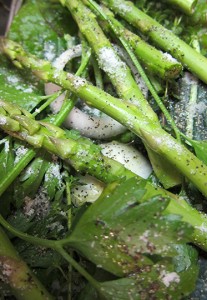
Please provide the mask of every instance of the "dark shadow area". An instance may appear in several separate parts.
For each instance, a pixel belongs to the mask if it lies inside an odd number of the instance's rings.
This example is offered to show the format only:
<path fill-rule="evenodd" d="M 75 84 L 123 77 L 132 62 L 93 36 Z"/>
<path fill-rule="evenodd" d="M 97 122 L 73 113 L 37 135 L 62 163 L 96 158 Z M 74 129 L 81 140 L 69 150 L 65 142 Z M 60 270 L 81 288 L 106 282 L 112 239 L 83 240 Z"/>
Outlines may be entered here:
<path fill-rule="evenodd" d="M 9 16 L 9 13 L 11 5 L 12 0 L 0 0 L 0 35 L 4 35 L 4 34 L 6 30 L 8 20 Z"/>

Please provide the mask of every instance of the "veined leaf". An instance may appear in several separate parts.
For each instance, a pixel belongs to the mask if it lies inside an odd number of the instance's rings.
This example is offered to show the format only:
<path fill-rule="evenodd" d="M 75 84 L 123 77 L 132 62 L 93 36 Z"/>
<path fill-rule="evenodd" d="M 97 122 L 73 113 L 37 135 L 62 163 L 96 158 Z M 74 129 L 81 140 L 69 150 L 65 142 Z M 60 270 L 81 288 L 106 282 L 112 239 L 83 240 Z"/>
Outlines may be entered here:
<path fill-rule="evenodd" d="M 113 300 L 125 300 L 132 299 L 136 300 L 161 299 L 176 299 L 183 299 L 184 296 L 190 294 L 194 289 L 198 273 L 197 254 L 195 250 L 189 246 L 183 245 L 179 251 L 179 255 L 174 258 L 178 263 L 176 267 L 167 260 L 156 263 L 152 266 L 148 266 L 146 269 L 138 270 L 138 272 L 127 277 L 108 281 L 100 282 L 100 287 L 97 291 L 92 287 L 88 285 L 83 291 L 78 299 L 83 300 L 93 299 L 96 300 L 102 299 Z M 186 264 L 182 262 L 184 260 L 188 262 Z M 178 267 L 181 262 L 182 268 Z"/>
<path fill-rule="evenodd" d="M 69 242 L 72 246 L 97 265 L 106 270 L 118 276 L 135 272 L 138 268 L 153 265 L 153 256 L 162 257 L 174 257 L 177 253 L 174 245 L 187 242 L 192 230 L 187 224 L 180 221 L 179 218 L 163 217 L 162 214 L 170 200 L 156 197 L 140 205 L 141 199 L 145 192 L 145 181 L 138 181 L 133 178 L 122 183 L 114 190 L 110 196 L 106 195 L 106 198 L 101 197 L 93 204 L 88 208 L 79 221 L 71 234 Z"/>

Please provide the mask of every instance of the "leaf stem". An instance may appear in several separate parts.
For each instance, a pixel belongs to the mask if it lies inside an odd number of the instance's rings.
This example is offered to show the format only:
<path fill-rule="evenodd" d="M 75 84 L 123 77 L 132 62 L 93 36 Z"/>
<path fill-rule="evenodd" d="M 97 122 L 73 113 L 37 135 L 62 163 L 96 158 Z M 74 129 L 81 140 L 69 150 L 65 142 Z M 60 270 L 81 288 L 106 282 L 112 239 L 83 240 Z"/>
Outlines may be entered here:
<path fill-rule="evenodd" d="M 67 262 L 73 266 L 73 268 L 77 270 L 91 285 L 98 290 L 100 290 L 100 285 L 98 281 L 97 281 L 83 268 L 61 247 L 59 247 L 61 246 L 55 247 L 55 250 L 63 256 Z"/>

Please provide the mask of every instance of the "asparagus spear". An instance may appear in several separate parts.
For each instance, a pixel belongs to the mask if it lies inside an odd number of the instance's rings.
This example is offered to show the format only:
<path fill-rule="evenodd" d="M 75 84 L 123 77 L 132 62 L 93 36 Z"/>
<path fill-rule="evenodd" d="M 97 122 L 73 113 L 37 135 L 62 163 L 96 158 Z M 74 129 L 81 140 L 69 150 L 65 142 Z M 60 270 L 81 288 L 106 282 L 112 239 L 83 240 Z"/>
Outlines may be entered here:
<path fill-rule="evenodd" d="M 194 9 L 197 3 L 197 0 L 165 0 L 165 3 L 169 3 L 178 7 L 180 10 L 189 15 L 192 15 L 194 11 Z"/>
<path fill-rule="evenodd" d="M 64 3 L 70 11 L 72 15 L 76 21 L 82 34 L 85 36 L 96 55 L 100 66 L 108 75 L 112 83 L 115 87 L 118 95 L 124 99 L 130 100 L 134 102 L 138 102 L 141 111 L 154 121 L 158 121 L 156 116 L 153 110 L 152 110 L 132 76 L 130 69 L 126 65 L 119 57 L 114 50 L 110 42 L 106 37 L 98 23 L 97 23 L 95 15 L 80 1 L 77 0 L 69 1 L 68 0 Z"/>
<path fill-rule="evenodd" d="M 36 300 L 52 300 L 53 298 L 47 291 L 43 285 L 40 282 L 34 275 L 26 264 L 22 260 L 17 252 L 4 232 L 0 226 L 0 276 L 3 281 L 10 286 L 12 292 L 16 299 L 21 300 L 29 300 L 27 299 Z"/>
<path fill-rule="evenodd" d="M 65 1 L 65 5 L 68 7 L 76 21 L 83 35 L 87 38 L 97 57 L 101 68 L 106 72 L 117 91 L 118 95 L 124 100 L 128 100 L 134 103 L 138 102 L 137 104 L 141 112 L 155 122 L 159 123 L 156 115 L 149 105 L 146 99 L 144 98 L 131 74 L 130 70 L 127 67 L 116 54 L 108 39 L 107 39 L 92 13 L 82 2 L 76 0 L 74 1 Z M 162 183 L 166 188 L 174 186 L 181 183 L 181 177 L 179 172 L 173 171 L 170 165 L 168 167 L 169 173 L 165 173 L 165 169 L 161 159 L 153 151 L 147 147 L 147 150 L 155 172 Z M 167 162 L 165 162 L 165 166 L 167 166 Z M 163 176 L 164 173 L 168 175 Z M 162 65 L 164 65 L 163 61 Z"/>
<path fill-rule="evenodd" d="M 154 47 L 150 45 L 142 39 L 136 34 L 125 28 L 119 21 L 114 18 L 112 13 L 105 7 L 104 10 L 116 30 L 117 34 L 126 40 L 134 51 L 136 55 L 140 60 L 145 67 L 146 71 L 162 78 L 166 80 L 175 78 L 179 75 L 182 70 L 182 65 L 175 59 L 168 54 L 162 52 Z M 106 32 L 111 31 L 103 21 L 103 28 Z"/>
<path fill-rule="evenodd" d="M 102 0 L 101 2 L 112 9 L 114 12 L 122 17 L 127 21 L 149 37 L 154 43 L 162 49 L 168 52 L 185 66 L 200 79 L 206 83 L 207 83 L 207 75 L 206 71 L 207 67 L 207 59 L 175 35 L 146 14 L 137 8 L 133 3 L 129 1 L 119 0 Z"/>
<path fill-rule="evenodd" d="M 169 162 L 172 166 L 172 168 L 176 168 L 185 176 L 207 197 L 207 166 L 205 165 L 184 146 L 176 141 L 173 137 L 163 130 L 157 122 L 152 122 L 147 116 L 140 112 L 139 108 L 133 104 L 114 97 L 87 82 L 86 80 L 66 72 L 55 69 L 48 61 L 40 60 L 36 57 L 25 52 L 20 45 L 7 39 L 1 39 L 1 49 L 17 66 L 29 68 L 42 80 L 55 83 L 61 86 L 66 90 L 70 90 L 79 97 L 83 99 L 88 105 L 91 105 L 107 114 L 125 126 L 140 137 L 147 146 Z"/>
<path fill-rule="evenodd" d="M 154 73 L 166 79 L 176 78 L 180 74 L 182 67 L 180 63 L 168 55 L 165 54 L 150 45 L 143 40 L 137 35 L 134 34 L 125 28 L 121 23 L 116 20 L 111 16 L 111 20 L 116 28 L 117 34 L 122 36 L 126 38 L 126 39 L 134 50 L 136 54 L 147 68 L 149 71 Z M 99 43 L 102 42 L 102 47 L 104 46 L 103 43 L 106 39 L 101 31 L 100 26 L 98 34 L 98 24 L 94 19 L 86 20 L 82 17 L 89 11 L 81 2 L 76 1 L 70 2 L 72 1 L 66 1 L 65 4 L 71 11 L 78 24 L 80 29 L 86 36 L 91 41 L 89 41 L 98 58 L 97 44 L 93 38 L 94 28 L 96 28 L 99 39 Z M 107 30 L 107 25 L 102 23 L 104 30 Z M 87 6 L 89 1 L 83 1 Z M 109 43 L 105 45 L 109 48 Z M 87 31 L 84 30 L 87 26 Z"/>
<path fill-rule="evenodd" d="M 101 152 L 101 148 L 85 138 L 81 138 L 78 140 L 67 138 L 64 131 L 58 127 L 45 122 L 35 121 L 29 113 L 26 113 L 16 106 L 1 100 L 0 105 L 0 128 L 1 128 L 11 135 L 23 140 L 36 147 L 42 147 L 57 155 L 71 164 L 77 171 L 87 173 L 96 177 L 106 183 L 113 182 L 125 178 L 127 179 L 135 176 L 140 180 L 145 180 L 123 167 L 123 165 L 112 159 L 105 157 Z M 205 230 L 202 229 L 207 227 L 207 217 L 203 214 L 200 213 L 185 202 L 185 200 L 174 195 L 161 188 L 155 186 L 150 182 L 146 180 L 146 191 L 145 195 L 142 199 L 142 201 L 146 201 L 152 197 L 158 195 L 167 196 L 171 198 L 171 200 L 165 212 L 182 215 L 184 221 L 189 222 L 194 228 L 194 232 L 192 236 L 192 242 L 198 245 L 202 248 L 206 250 L 207 246 Z"/>

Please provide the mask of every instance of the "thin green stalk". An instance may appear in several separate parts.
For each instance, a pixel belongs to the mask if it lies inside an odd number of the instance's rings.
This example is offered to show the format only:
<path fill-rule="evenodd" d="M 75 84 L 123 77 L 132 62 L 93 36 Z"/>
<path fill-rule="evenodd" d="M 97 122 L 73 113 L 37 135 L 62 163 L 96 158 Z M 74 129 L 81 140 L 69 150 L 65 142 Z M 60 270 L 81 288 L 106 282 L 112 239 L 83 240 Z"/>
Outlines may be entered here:
<path fill-rule="evenodd" d="M 53 298 L 41 283 L 31 271 L 24 261 L 23 262 L 19 255 L 4 232 L 0 226 L 0 270 L 1 280 L 10 286 L 13 295 L 19 300 L 52 300 Z"/>
<path fill-rule="evenodd" d="M 200 79 L 206 83 L 207 83 L 207 60 L 204 56 L 197 52 L 191 47 L 183 41 L 172 32 L 161 25 L 156 21 L 146 14 L 137 8 L 133 3 L 129 1 L 119 0 L 101 0 L 101 2 L 113 10 L 117 14 L 124 18 L 127 21 L 149 37 L 154 43 L 162 49 L 168 52 L 179 61 Z"/>
<path fill-rule="evenodd" d="M 194 108 L 197 102 L 198 92 L 198 79 L 194 77 L 191 79 L 190 96 L 190 97 L 187 110 L 186 125 L 186 134 L 189 138 L 193 139 L 193 133 L 194 115 Z M 196 51 L 200 52 L 200 48 L 199 43 L 197 39 L 194 39 L 192 43 L 192 44 Z"/>
<path fill-rule="evenodd" d="M 100 68 L 99 67 L 96 59 L 92 58 L 92 62 L 95 78 L 96 86 L 103 90 L 104 88 L 103 80 Z"/>
<path fill-rule="evenodd" d="M 193 14 L 194 10 L 194 8 L 195 8 L 198 1 L 196 0 L 166 0 L 163 2 L 168 3 L 169 3 L 178 7 L 180 10 L 189 15 Z"/>
<path fill-rule="evenodd" d="M 120 97 L 124 100 L 136 103 L 143 115 L 155 122 L 159 123 L 157 116 L 151 108 L 149 104 L 142 94 L 129 69 L 120 59 L 115 52 L 112 46 L 100 27 L 91 11 L 79 1 L 75 0 L 76 1 L 66 1 L 65 4 L 71 12 L 77 23 L 82 33 L 87 39 L 94 51 L 98 60 L 100 67 L 106 72 Z M 180 173 L 176 171 L 164 173 L 166 168 L 163 168 L 162 160 L 150 149 L 146 149 L 150 154 L 150 159 L 153 164 L 154 171 L 160 180 L 166 188 L 174 186 L 181 182 L 181 178 Z M 171 166 L 168 166 L 168 170 L 172 170 Z M 165 162 L 165 166 L 167 166 L 167 162 Z"/>
<path fill-rule="evenodd" d="M 0 196 L 3 194 L 10 185 L 35 156 L 38 152 L 33 149 L 28 149 L 28 150 L 24 155 L 6 176 L 1 178 L 0 183 Z M 47 122 L 51 122 L 55 125 L 59 126 L 62 124 L 69 113 L 75 105 L 76 101 L 76 97 L 72 96 L 70 100 L 64 101 L 60 111 L 54 117 L 50 117 Z M 78 69 L 76 73 L 77 75 L 81 75 L 87 66 L 88 65 L 91 54 L 90 48 L 85 54 Z M 45 96 L 45 99 L 48 99 L 48 96 Z M 68 94 L 67 92 L 66 97 L 66 99 Z"/>
<path fill-rule="evenodd" d="M 3 40 L 4 51 L 11 59 L 18 61 L 18 65 L 29 68 L 41 79 L 55 83 L 66 89 L 70 90 L 87 103 L 104 112 L 125 126 L 140 137 L 148 147 L 172 164 L 172 168 L 176 168 L 185 176 L 207 197 L 207 166 L 203 165 L 201 161 L 186 148 L 180 144 L 170 135 L 163 130 L 157 122 L 153 122 L 140 112 L 139 108 L 131 103 L 120 100 L 104 92 L 83 79 L 68 73 L 53 68 L 49 62 L 37 59 L 36 57 L 28 54 L 17 44 L 8 40 Z"/>
<path fill-rule="evenodd" d="M 60 96 L 61 92 L 61 91 L 58 92 L 50 96 L 47 100 L 47 101 L 44 102 L 39 108 L 35 110 L 32 114 L 34 117 L 36 116 L 41 112 L 47 107 L 59 96 Z"/>
<path fill-rule="evenodd" d="M 30 243 L 42 246 L 43 247 L 47 247 L 53 248 L 57 245 L 59 245 L 58 242 L 58 241 L 44 239 L 29 235 L 18 230 L 12 226 L 0 215 L 0 223 L 1 225 L 15 236 L 16 236 Z"/>
<path fill-rule="evenodd" d="M 117 33 L 117 26 L 119 26 L 114 18 L 112 18 L 105 14 L 103 10 L 92 0 L 87 0 L 90 4 L 101 16 L 104 20 L 108 22 L 115 35 L 121 43 L 126 51 L 133 62 L 137 70 L 143 79 L 147 87 L 151 93 L 157 104 L 165 116 L 175 133 L 176 137 L 179 142 L 181 142 L 180 137 L 179 131 L 174 121 L 169 113 L 165 107 L 163 103 L 147 76 L 144 70 L 136 57 L 132 51 L 124 36 L 120 36 L 119 31 L 119 29 Z"/>
<path fill-rule="evenodd" d="M 98 290 L 100 290 L 100 286 L 99 282 L 94 279 L 85 269 L 81 267 L 81 265 L 74 260 L 62 247 L 56 247 L 56 251 L 60 253 L 70 265 L 79 272 L 92 286 Z"/>
<path fill-rule="evenodd" d="M 76 74 L 77 76 L 81 76 L 81 75 L 85 70 L 88 65 L 89 61 L 91 57 L 91 49 L 88 45 L 88 44 L 82 36 L 82 50 L 81 63 L 77 71 L 76 70 Z"/>
<path fill-rule="evenodd" d="M 102 10 L 93 0 L 93 2 L 86 0 L 83 1 L 87 3 L 86 4 L 95 9 L 96 15 L 98 10 L 100 15 L 106 22 L 101 22 L 104 31 L 111 33 L 111 29 L 107 22 L 111 22 L 111 25 L 115 28 L 116 37 L 118 37 L 126 40 L 127 42 L 133 50 L 138 59 L 140 60 L 143 65 L 145 70 L 150 74 L 153 74 L 161 78 L 166 79 L 172 79 L 178 77 L 182 70 L 182 65 L 175 59 L 171 55 L 167 55 L 161 51 L 150 45 L 142 39 L 136 34 L 135 34 L 126 28 L 116 19 L 114 17 L 113 13 L 109 9 L 102 5 Z"/>
<path fill-rule="evenodd" d="M 130 70 L 127 66 L 119 57 L 114 50 L 110 42 L 106 37 L 98 23 L 95 16 L 92 11 L 87 8 L 81 1 L 76 0 L 70 1 L 66 0 L 65 5 L 70 11 L 73 17 L 76 21 L 78 25 L 80 30 L 85 37 L 95 53 L 100 67 L 102 69 L 106 72 L 115 88 L 119 96 L 124 99 L 136 102 L 142 112 L 147 116 L 153 120 L 159 122 L 156 115 L 143 95 L 137 84 L 133 78 Z"/>
<path fill-rule="evenodd" d="M 43 135 L 42 142 L 39 146 L 44 148 L 70 162 L 74 166 L 77 171 L 87 173 L 98 178 L 104 182 L 108 183 L 111 182 L 118 181 L 122 178 L 130 178 L 135 176 L 141 180 L 142 179 L 123 167 L 123 165 L 102 155 L 99 147 L 91 142 L 87 139 L 81 138 L 76 141 L 66 138 L 65 133 L 60 128 L 53 125 L 44 123 L 44 127 L 41 131 L 42 122 L 38 122 L 34 127 L 39 127 L 36 133 L 33 133 L 34 136 L 38 134 Z M 183 220 L 193 225 L 195 230 L 192 236 L 192 242 L 207 250 L 206 233 L 203 228 L 207 226 L 207 218 L 205 215 L 201 214 L 190 206 L 181 198 L 179 198 L 163 189 L 156 187 L 146 180 L 146 193 L 142 201 L 146 201 L 152 197 L 158 195 L 167 196 L 171 198 L 171 200 L 166 212 L 180 214 L 183 218 Z M 31 140 L 31 136 L 29 136 L 29 132 L 24 129 L 29 127 L 25 124 L 27 120 L 25 116 L 24 123 L 25 128 L 19 124 L 19 133 L 22 133 L 21 137 L 30 142 Z M 165 141 L 169 144 L 169 137 L 163 135 L 163 141 L 160 140 L 159 133 L 157 139 L 155 136 L 155 146 L 157 141 L 165 146 Z M 58 245 L 64 246 L 69 244 L 70 237 L 66 238 L 66 239 L 58 241 Z M 20 237 L 32 242 L 33 238 L 21 233 Z M 37 239 L 36 241 L 45 247 L 47 244 L 47 240 Z M 9 229 L 8 224 L 0 218 L 0 220 L 4 226 Z M 10 104 L 10 109 L 9 113 L 16 119 Z M 180 148 L 174 150 L 185 151 L 182 145 L 178 144 Z M 186 149 L 186 155 L 187 159 L 191 159 L 187 153 L 191 153 Z M 15 136 L 18 137 L 18 131 L 15 131 Z M 167 152 L 170 150 L 165 148 L 162 150 Z M 16 234 L 18 233 L 15 229 L 12 233 Z M 175 153 L 176 160 L 179 160 L 179 156 L 178 158 Z M 53 241 L 49 244 L 53 247 Z M 183 167 L 186 162 L 183 160 Z M 58 134 L 58 139 L 54 136 Z M 173 150 L 171 154 L 175 155 Z M 46 139 L 46 143 L 44 143 L 44 139 Z M 152 138 L 148 140 L 154 141 Z M 170 143 L 174 142 L 170 139 Z M 105 97 L 108 94 L 104 94 Z"/>
<path fill-rule="evenodd" d="M 30 299 L 35 300 L 48 300 L 53 299 L 47 292 L 41 284 L 34 276 L 28 268 L 24 262 L 20 261 L 20 258 L 17 253 L 13 246 L 3 231 L 0 226 L 0 239 L 1 243 L 0 248 L 0 264 L 2 268 L 5 264 L 11 264 L 12 269 L 15 276 L 12 276 L 10 282 L 11 287 L 17 299 L 22 300 L 26 300 Z M 99 283 L 68 254 L 63 248 L 63 243 L 59 241 L 48 240 L 35 237 L 21 232 L 13 227 L 0 215 L 0 223 L 8 230 L 16 236 L 30 243 L 49 248 L 53 249 L 58 252 L 61 256 L 89 282 L 96 288 L 98 289 L 100 288 Z M 15 266 L 19 272 L 15 274 Z M 68 242 L 68 239 L 64 240 Z M 8 278 L 4 279 L 7 280 Z"/>
<path fill-rule="evenodd" d="M 35 156 L 37 152 L 38 151 L 36 151 L 32 149 L 28 149 L 28 150 L 24 155 L 12 169 L 8 172 L 7 176 L 5 176 L 1 177 L 0 184 L 0 197 L 5 191 L 11 184 L 15 179 L 21 172 L 29 163 Z"/>

